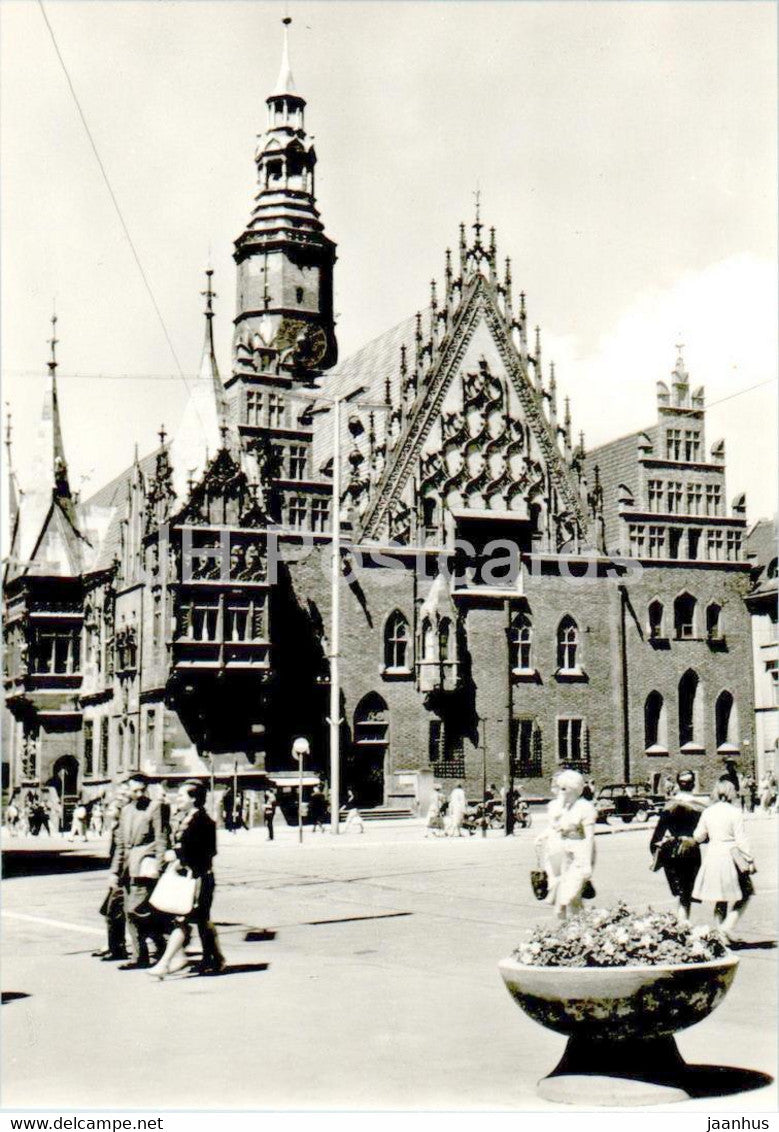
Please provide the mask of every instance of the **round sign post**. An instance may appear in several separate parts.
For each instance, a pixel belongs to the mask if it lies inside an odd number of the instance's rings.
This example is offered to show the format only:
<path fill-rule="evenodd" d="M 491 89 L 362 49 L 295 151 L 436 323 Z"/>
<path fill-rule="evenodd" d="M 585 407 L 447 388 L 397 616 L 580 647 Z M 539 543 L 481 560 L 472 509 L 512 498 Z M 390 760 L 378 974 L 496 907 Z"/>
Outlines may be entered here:
<path fill-rule="evenodd" d="M 298 761 L 299 767 L 298 796 L 298 839 L 301 844 L 303 839 L 302 820 L 302 803 L 303 783 L 304 761 L 305 756 L 310 753 L 310 746 L 308 740 L 302 737 L 298 737 L 293 741 L 292 750 L 293 757 Z"/>

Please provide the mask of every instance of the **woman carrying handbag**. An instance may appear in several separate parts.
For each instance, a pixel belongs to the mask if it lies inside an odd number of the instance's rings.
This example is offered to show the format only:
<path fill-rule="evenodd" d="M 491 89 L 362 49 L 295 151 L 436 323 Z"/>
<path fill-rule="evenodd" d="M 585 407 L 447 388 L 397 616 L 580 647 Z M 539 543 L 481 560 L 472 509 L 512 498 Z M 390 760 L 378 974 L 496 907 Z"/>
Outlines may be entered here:
<path fill-rule="evenodd" d="M 743 813 L 735 804 L 737 796 L 735 787 L 729 779 L 721 778 L 713 791 L 713 801 L 703 813 L 694 834 L 695 840 L 706 846 L 701 867 L 696 878 L 692 896 L 695 901 L 715 903 L 715 917 L 727 939 L 732 942 L 734 930 L 754 891 L 751 876 L 757 870 L 745 835 Z"/>
<path fill-rule="evenodd" d="M 172 916 L 173 925 L 163 957 L 148 973 L 160 980 L 188 965 L 184 948 L 191 934 L 191 925 L 196 925 L 201 939 L 203 954 L 197 969 L 200 974 L 220 974 L 226 966 L 210 916 L 214 892 L 213 859 L 216 854 L 216 826 L 204 810 L 205 788 L 202 783 L 193 780 L 182 784 L 177 796 L 177 820 L 173 835 L 173 848 L 165 856 L 171 862 L 151 898 L 151 904 Z"/>

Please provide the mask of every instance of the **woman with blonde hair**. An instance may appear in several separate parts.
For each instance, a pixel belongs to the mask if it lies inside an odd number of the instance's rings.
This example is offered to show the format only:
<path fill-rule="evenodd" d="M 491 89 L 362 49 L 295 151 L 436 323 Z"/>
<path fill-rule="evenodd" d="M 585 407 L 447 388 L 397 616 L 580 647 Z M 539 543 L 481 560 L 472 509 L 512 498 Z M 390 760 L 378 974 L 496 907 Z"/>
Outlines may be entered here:
<path fill-rule="evenodd" d="M 582 797 L 585 784 L 583 776 L 575 771 L 566 769 L 557 776 L 558 797 L 550 806 L 550 829 L 559 836 L 561 865 L 559 879 L 555 886 L 554 901 L 559 917 L 563 919 L 576 915 L 581 911 L 583 893 L 589 884 L 590 889 L 595 857 L 594 829 L 597 811 L 592 803 Z"/>
<path fill-rule="evenodd" d="M 700 902 L 714 902 L 714 913 L 724 935 L 730 940 L 737 923 L 754 891 L 750 874 L 755 871 L 753 857 L 745 835 L 743 812 L 735 804 L 737 797 L 736 788 L 730 779 L 724 778 L 719 780 L 713 792 L 713 801 L 703 813 L 694 833 L 695 841 L 706 845 L 701 866 L 697 875 L 692 895 L 693 900 Z"/>

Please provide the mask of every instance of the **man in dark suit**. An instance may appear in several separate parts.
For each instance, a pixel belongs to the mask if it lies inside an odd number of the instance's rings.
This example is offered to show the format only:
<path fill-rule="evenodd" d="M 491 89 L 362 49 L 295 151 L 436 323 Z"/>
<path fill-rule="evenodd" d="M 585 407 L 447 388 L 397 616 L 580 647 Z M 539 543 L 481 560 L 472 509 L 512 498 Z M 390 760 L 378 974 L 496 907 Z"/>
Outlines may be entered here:
<path fill-rule="evenodd" d="M 165 939 L 153 916 L 148 911 L 148 898 L 159 876 L 168 842 L 168 833 L 160 805 L 152 802 L 148 795 L 148 781 L 145 775 L 135 772 L 127 782 L 128 803 L 122 809 L 116 832 L 116 841 L 108 887 L 119 885 L 125 889 L 125 913 L 133 957 L 130 962 L 121 966 L 120 970 L 146 968 L 150 966 L 148 939 L 151 938 L 159 955 L 165 950 Z"/>

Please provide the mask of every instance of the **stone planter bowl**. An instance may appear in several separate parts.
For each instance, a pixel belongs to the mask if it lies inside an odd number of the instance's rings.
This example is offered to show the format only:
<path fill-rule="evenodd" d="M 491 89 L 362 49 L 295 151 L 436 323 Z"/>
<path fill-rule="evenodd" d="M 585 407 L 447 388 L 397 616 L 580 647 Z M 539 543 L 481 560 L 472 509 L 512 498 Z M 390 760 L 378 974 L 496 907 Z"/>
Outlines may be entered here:
<path fill-rule="evenodd" d="M 728 955 L 720 959 L 692 964 L 593 968 L 528 966 L 508 957 L 499 964 L 500 973 L 513 1000 L 535 1021 L 546 1027 L 566 1035 L 598 1040 L 640 1039 L 665 1037 L 700 1022 L 721 1002 L 733 981 L 739 958 Z"/>

